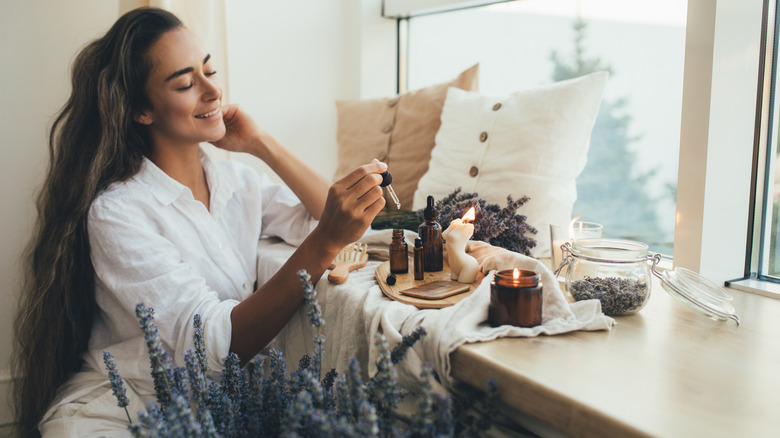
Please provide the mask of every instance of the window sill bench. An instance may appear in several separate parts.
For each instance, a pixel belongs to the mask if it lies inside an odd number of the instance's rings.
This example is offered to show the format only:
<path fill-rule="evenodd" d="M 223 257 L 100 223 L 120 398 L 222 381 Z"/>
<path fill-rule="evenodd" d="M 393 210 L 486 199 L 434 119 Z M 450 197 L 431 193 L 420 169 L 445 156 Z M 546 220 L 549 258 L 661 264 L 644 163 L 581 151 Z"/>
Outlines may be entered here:
<path fill-rule="evenodd" d="M 777 412 L 780 401 L 780 301 L 729 288 L 741 325 L 728 321 L 715 321 L 694 312 L 665 292 L 655 278 L 649 303 L 638 314 L 616 318 L 617 324 L 611 331 L 574 333 L 530 338 L 505 338 L 489 342 L 463 345 L 451 357 L 453 377 L 485 391 L 487 378 L 498 378 L 501 399 L 529 429 L 544 436 L 555 435 L 578 437 L 706 436 L 711 437 L 756 436 L 777 436 L 780 424 Z"/>

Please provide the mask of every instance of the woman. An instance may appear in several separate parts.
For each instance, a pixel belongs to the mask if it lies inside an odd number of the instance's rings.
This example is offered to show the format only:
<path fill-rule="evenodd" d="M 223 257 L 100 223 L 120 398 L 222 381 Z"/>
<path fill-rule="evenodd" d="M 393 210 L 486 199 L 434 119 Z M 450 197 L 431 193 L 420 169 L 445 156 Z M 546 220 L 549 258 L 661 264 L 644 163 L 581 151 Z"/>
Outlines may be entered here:
<path fill-rule="evenodd" d="M 148 8 L 131 11 L 120 18 L 105 36 L 85 47 L 74 62 L 71 97 L 54 123 L 50 135 L 50 167 L 38 201 L 39 219 L 28 257 L 25 288 L 16 327 L 15 371 L 20 378 L 15 389 L 18 421 L 24 435 L 61 436 L 126 435 L 126 414 L 113 402 L 102 362 L 102 350 L 111 350 L 131 393 L 131 414 L 154 394 L 143 341 L 133 310 L 140 301 L 154 308 L 161 339 L 178 364 L 191 345 L 193 315 L 201 314 L 211 366 L 217 370 L 228 352 L 235 352 L 245 363 L 271 341 L 302 303 L 302 286 L 295 272 L 303 268 L 318 280 L 343 246 L 361 237 L 384 204 L 380 183 L 387 166 L 374 160 L 332 185 L 263 131 L 236 105 L 223 106 L 217 72 L 201 43 L 175 16 L 162 10 Z M 257 240 L 261 235 L 275 235 L 300 246 L 273 278 L 254 291 Z M 288 186 L 278 186 L 236 162 L 213 163 L 197 146 L 204 141 L 226 150 L 249 153 L 265 161 Z"/>

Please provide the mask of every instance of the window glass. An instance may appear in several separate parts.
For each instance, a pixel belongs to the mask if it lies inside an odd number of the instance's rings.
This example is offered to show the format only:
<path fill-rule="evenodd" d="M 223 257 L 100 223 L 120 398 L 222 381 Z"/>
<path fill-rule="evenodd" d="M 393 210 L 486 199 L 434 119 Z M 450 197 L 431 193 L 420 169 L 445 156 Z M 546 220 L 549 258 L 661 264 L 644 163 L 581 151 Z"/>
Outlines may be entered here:
<path fill-rule="evenodd" d="M 778 137 L 778 118 L 780 111 L 778 107 L 780 103 L 777 95 L 778 63 L 776 52 L 771 59 L 772 67 L 771 89 L 774 94 L 771 99 L 769 128 L 767 137 L 768 141 L 767 147 L 766 188 L 763 204 L 766 208 L 763 218 L 763 238 L 761 242 L 760 274 L 780 278 L 780 173 L 777 168 L 780 163 L 780 141 Z M 774 46 L 778 44 L 777 36 L 779 32 L 777 17 L 775 18 Z"/>
<path fill-rule="evenodd" d="M 446 80 L 474 63 L 480 62 L 480 92 L 489 95 L 501 95 L 606 69 L 611 73 L 591 140 L 587 165 L 577 181 L 578 198 L 573 214 L 583 220 L 602 223 L 604 237 L 626 238 L 648 243 L 652 250 L 671 255 L 673 247 L 687 1 L 659 0 L 651 2 L 616 0 L 523 0 L 418 17 L 409 20 L 407 89 L 416 89 Z M 539 229 L 540 237 L 547 231 Z"/>

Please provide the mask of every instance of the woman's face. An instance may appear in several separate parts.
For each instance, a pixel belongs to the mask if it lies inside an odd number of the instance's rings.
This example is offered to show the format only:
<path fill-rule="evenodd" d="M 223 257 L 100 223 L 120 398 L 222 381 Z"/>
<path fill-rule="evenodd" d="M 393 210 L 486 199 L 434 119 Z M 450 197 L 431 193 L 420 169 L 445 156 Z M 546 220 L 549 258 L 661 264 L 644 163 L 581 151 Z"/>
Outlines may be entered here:
<path fill-rule="evenodd" d="M 225 134 L 225 128 L 220 107 L 222 92 L 209 56 L 196 36 L 187 28 L 178 28 L 164 34 L 150 49 L 148 55 L 152 67 L 146 85 L 146 91 L 152 107 L 135 116 L 135 121 L 149 126 L 152 140 L 155 148 L 177 147 L 196 145 L 201 142 L 220 140 Z"/>

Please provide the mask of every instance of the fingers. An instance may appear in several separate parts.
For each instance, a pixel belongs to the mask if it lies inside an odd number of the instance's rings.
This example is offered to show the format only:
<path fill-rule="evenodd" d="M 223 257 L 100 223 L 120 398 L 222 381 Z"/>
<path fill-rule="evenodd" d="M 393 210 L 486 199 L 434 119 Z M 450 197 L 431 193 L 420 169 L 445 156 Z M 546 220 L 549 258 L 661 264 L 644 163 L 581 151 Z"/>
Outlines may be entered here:
<path fill-rule="evenodd" d="M 350 189 L 354 186 L 359 183 L 365 178 L 370 175 L 379 175 L 387 170 L 388 168 L 387 164 L 374 159 L 373 161 L 367 164 L 360 166 L 337 182 L 337 184 L 343 185 L 346 189 Z M 380 175 L 377 184 L 381 183 L 381 177 Z"/>

